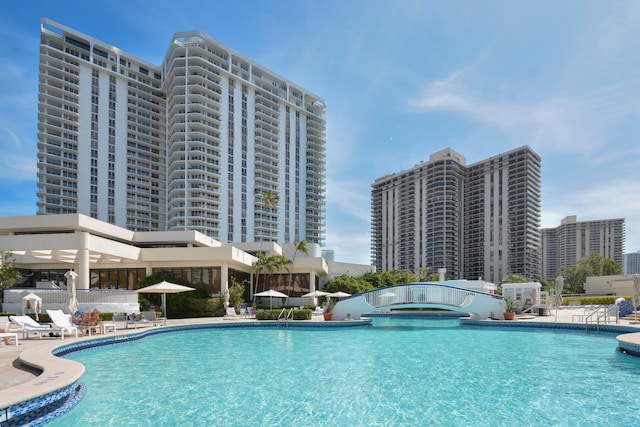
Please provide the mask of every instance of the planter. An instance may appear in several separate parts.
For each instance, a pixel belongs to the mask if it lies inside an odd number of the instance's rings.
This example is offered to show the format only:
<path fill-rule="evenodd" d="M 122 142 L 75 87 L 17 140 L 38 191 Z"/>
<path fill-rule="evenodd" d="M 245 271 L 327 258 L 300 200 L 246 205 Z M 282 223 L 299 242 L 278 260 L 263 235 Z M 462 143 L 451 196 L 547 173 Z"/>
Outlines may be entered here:
<path fill-rule="evenodd" d="M 514 312 L 504 312 L 503 315 L 505 320 L 514 320 L 516 315 L 516 313 Z"/>
<path fill-rule="evenodd" d="M 332 317 L 332 313 L 330 312 L 326 313 L 323 313 L 324 319 L 326 321 L 330 321 Z"/>

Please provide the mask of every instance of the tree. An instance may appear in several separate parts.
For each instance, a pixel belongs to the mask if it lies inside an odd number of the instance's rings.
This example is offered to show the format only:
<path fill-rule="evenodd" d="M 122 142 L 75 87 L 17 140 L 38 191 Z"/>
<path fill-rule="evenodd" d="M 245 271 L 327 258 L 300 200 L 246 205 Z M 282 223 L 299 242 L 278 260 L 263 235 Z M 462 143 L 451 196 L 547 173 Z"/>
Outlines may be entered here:
<path fill-rule="evenodd" d="M 278 267 L 278 257 L 274 256 L 266 256 L 266 254 L 262 252 L 258 252 L 256 255 L 257 258 L 253 265 L 254 270 L 255 268 L 256 280 L 255 293 L 259 292 L 259 278 L 261 273 L 264 273 L 265 277 L 267 275 L 271 276 Z M 266 284 L 262 286 L 265 288 Z"/>
<path fill-rule="evenodd" d="M 13 254 L 9 251 L 0 251 L 0 290 L 12 287 L 18 281 L 23 277 L 15 266 L 12 258 Z M 0 292 L 0 301 L 2 301 L 3 296 L 4 292 Z"/>
<path fill-rule="evenodd" d="M 283 269 L 289 273 L 291 272 L 291 268 L 288 266 L 292 265 L 292 261 L 287 258 L 284 255 L 282 256 L 275 257 L 274 265 L 275 269 L 276 269 L 281 273 Z M 278 283 L 280 286 L 280 280 L 282 276 L 281 274 L 280 274 L 278 279 Z"/>
<path fill-rule="evenodd" d="M 245 288 L 244 284 L 233 281 L 232 280 L 232 284 L 229 288 L 227 292 L 229 293 L 229 300 L 230 306 L 235 307 L 239 307 L 242 303 L 244 299 Z"/>
<path fill-rule="evenodd" d="M 279 199 L 277 195 L 270 190 L 266 192 L 263 192 L 260 196 L 261 199 L 263 203 L 263 205 L 266 209 L 270 209 L 277 210 L 277 206 Z"/>
<path fill-rule="evenodd" d="M 432 280 L 428 278 L 433 274 L 431 273 L 430 272 L 431 268 L 429 267 L 420 267 L 418 271 L 418 281 L 423 282 L 425 282 L 430 280 Z"/>
<path fill-rule="evenodd" d="M 512 273 L 508 273 L 501 281 L 500 284 L 511 283 L 526 283 L 531 281 L 528 278 L 521 274 Z"/>
<path fill-rule="evenodd" d="M 602 257 L 599 253 L 593 252 L 587 257 L 580 260 L 575 264 L 570 266 L 560 274 L 564 277 L 565 283 L 565 292 L 570 293 L 584 293 L 584 286 L 587 277 L 614 275 L 621 274 L 621 266 L 610 259 Z"/>
<path fill-rule="evenodd" d="M 269 210 L 276 211 L 277 213 L 279 199 L 277 195 L 270 190 L 266 192 L 263 192 L 260 196 L 264 209 L 268 211 Z M 264 237 L 261 237 L 261 241 L 264 241 Z"/>
<path fill-rule="evenodd" d="M 306 255 L 308 256 L 309 254 L 306 240 L 301 240 L 300 242 L 294 241 L 294 247 L 295 249 L 293 257 L 291 263 L 292 267 L 290 271 L 289 278 L 289 285 L 293 287 L 293 281 L 292 277 L 293 273 L 293 269 L 296 257 L 298 251 L 302 252 Z"/>
<path fill-rule="evenodd" d="M 374 289 L 374 287 L 367 281 L 361 278 L 356 278 L 346 274 L 337 276 L 329 280 L 325 285 L 323 289 L 328 292 L 332 293 L 340 291 L 352 294 L 359 293 Z"/>

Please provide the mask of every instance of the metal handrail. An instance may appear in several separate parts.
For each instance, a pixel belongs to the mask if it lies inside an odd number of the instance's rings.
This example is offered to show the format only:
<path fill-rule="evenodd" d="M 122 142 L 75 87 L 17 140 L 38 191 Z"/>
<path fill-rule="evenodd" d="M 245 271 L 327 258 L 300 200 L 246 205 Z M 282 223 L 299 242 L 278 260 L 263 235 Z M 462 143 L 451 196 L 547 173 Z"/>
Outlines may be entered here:
<path fill-rule="evenodd" d="M 283 308 L 279 314 L 277 319 L 278 325 L 279 326 L 280 325 L 280 321 L 283 320 L 288 327 L 288 321 L 293 312 L 294 309 L 292 307 L 287 313 L 286 308 Z"/>
<path fill-rule="evenodd" d="M 611 314 L 612 310 L 616 311 L 615 318 L 616 316 L 616 323 L 618 323 L 617 309 L 617 305 L 606 305 L 602 306 L 599 306 L 589 314 L 585 316 L 585 330 L 588 330 L 588 326 L 591 319 L 591 323 L 595 323 L 596 327 L 596 331 L 599 331 L 599 327 L 601 322 L 605 324 L 610 323 Z M 592 317 L 595 317 L 595 321 L 593 321 Z"/>

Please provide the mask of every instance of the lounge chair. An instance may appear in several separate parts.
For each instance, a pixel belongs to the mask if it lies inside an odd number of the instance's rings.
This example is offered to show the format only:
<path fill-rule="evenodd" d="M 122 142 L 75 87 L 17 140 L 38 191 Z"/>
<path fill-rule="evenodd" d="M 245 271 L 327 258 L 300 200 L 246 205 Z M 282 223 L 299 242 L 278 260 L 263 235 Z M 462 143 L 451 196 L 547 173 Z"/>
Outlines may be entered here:
<path fill-rule="evenodd" d="M 8 332 L 10 333 L 0 333 L 0 337 L 1 339 L 8 338 L 13 338 L 15 345 L 18 346 L 18 333 L 12 332 Z"/>
<path fill-rule="evenodd" d="M 68 315 L 62 312 L 62 310 L 46 310 L 50 318 L 54 325 L 62 331 L 61 336 L 64 340 L 64 333 L 75 334 L 76 339 L 78 336 L 78 326 L 74 325 L 72 321 L 71 315 Z M 82 328 L 89 329 L 89 334 L 91 327 L 85 326 Z"/>
<path fill-rule="evenodd" d="M 129 325 L 133 325 L 134 329 L 137 329 L 138 326 L 154 326 L 154 323 L 150 321 L 140 314 L 141 318 L 137 319 L 133 316 L 137 316 L 136 314 L 132 313 L 132 314 L 127 316 L 126 319 L 125 327 L 129 329 Z"/>
<path fill-rule="evenodd" d="M 155 311 L 144 311 L 143 313 L 142 311 L 143 318 L 153 323 L 154 326 L 161 325 L 165 325 L 166 323 L 166 318 L 164 317 L 157 317 Z"/>
<path fill-rule="evenodd" d="M 324 309 L 322 307 L 318 306 L 316 306 L 316 307 L 312 313 L 314 315 L 323 315 L 324 313 Z"/>
<path fill-rule="evenodd" d="M 114 325 L 117 325 L 117 322 L 123 322 L 122 328 L 126 328 L 127 326 L 127 321 L 128 317 L 126 313 L 118 312 L 120 313 L 114 313 L 113 317 L 113 321 Z M 115 328 L 114 326 L 114 330 L 115 332 Z"/>
<path fill-rule="evenodd" d="M 224 319 L 238 319 L 242 316 L 237 315 L 234 307 L 228 307 L 226 310 L 226 315 L 225 313 Z"/>
<path fill-rule="evenodd" d="M 52 333 L 61 333 L 62 331 L 56 327 L 52 327 L 48 324 L 41 324 L 37 322 L 28 316 L 10 316 L 10 321 L 15 324 L 19 326 L 18 332 L 23 332 L 23 338 L 29 338 L 30 333 L 37 334 L 40 339 L 44 333 L 47 337 Z"/>
<path fill-rule="evenodd" d="M 255 312 L 253 309 L 254 308 L 250 306 L 246 308 L 246 317 L 249 318 L 254 318 L 256 317 Z"/>

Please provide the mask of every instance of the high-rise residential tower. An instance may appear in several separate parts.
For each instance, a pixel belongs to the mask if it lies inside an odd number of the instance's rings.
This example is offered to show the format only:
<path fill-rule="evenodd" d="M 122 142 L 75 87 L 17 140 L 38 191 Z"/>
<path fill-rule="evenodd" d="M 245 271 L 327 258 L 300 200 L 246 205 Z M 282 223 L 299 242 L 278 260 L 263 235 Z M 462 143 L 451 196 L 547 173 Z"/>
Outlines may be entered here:
<path fill-rule="evenodd" d="M 625 218 L 584 221 L 577 221 L 577 216 L 573 215 L 564 218 L 559 227 L 542 229 L 542 246 L 543 250 L 542 277 L 553 278 L 573 264 L 595 252 L 606 258 L 612 259 L 622 267 L 625 242 Z"/>
<path fill-rule="evenodd" d="M 623 274 L 640 274 L 640 251 L 630 253 L 626 253 L 624 256 L 624 261 Z"/>
<path fill-rule="evenodd" d="M 420 268 L 429 268 L 433 273 L 444 267 L 447 277 L 473 279 L 483 278 L 497 283 L 508 273 L 522 274 L 531 278 L 538 277 L 540 269 L 540 157 L 527 146 L 469 165 L 464 157 L 449 148 L 431 155 L 429 161 L 421 163 L 408 170 L 378 178 L 372 186 L 372 260 L 378 270 L 406 269 L 419 273 Z"/>
<path fill-rule="evenodd" d="M 153 64 L 91 37 L 44 18 L 41 29 L 38 129 L 38 214 L 80 213 L 135 231 L 193 229 L 224 242 L 249 242 L 272 241 L 288 243 L 305 239 L 309 243 L 323 243 L 325 222 L 325 101 L 308 91 L 197 31 L 176 33 L 161 65 Z"/>

